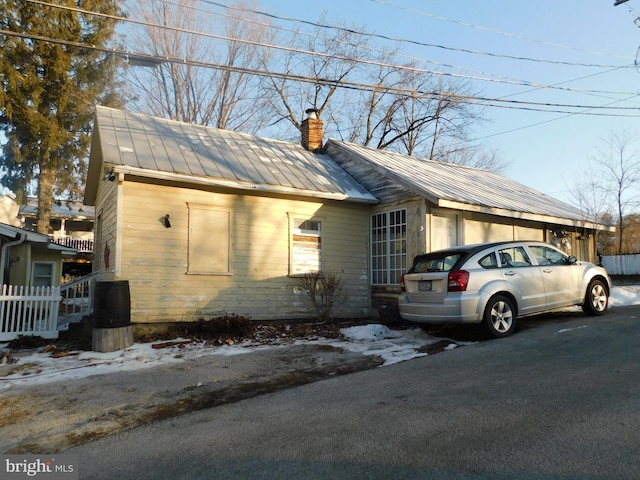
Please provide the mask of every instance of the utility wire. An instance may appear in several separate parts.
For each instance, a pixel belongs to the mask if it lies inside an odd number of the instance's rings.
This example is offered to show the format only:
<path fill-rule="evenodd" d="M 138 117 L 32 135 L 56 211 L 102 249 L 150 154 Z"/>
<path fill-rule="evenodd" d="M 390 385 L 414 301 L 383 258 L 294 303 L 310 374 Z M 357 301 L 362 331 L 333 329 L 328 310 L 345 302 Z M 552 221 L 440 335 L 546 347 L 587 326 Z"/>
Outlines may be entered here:
<path fill-rule="evenodd" d="M 472 104 L 506 108 L 515 108 L 519 105 L 522 110 L 549 112 L 551 108 L 590 109 L 600 109 L 600 106 L 567 104 L 560 103 L 523 101 L 447 93 L 388 86 L 384 87 L 363 83 L 269 71 L 182 59 L 145 54 L 70 41 L 0 29 L 0 35 L 4 35 L 54 43 L 73 47 L 91 49 L 101 51 L 119 56 L 125 59 L 131 59 L 145 61 L 150 65 L 158 65 L 165 63 L 180 64 L 214 69 L 259 76 L 291 80 L 325 86 L 332 86 L 355 90 L 384 92 L 422 98 L 443 98 Z M 631 111 L 637 111 L 640 115 L 640 107 L 602 107 L 610 110 Z M 565 110 L 557 113 L 567 113 Z"/>
<path fill-rule="evenodd" d="M 523 80 L 515 79 L 496 74 L 445 63 L 394 52 L 395 56 L 413 62 L 421 62 L 464 72 L 468 72 L 490 78 L 474 77 L 469 76 L 468 79 L 475 79 L 488 82 L 492 81 L 500 83 L 525 86 L 530 86 L 538 88 L 549 88 L 553 89 L 556 85 L 549 85 Z M 301 35 L 309 37 L 315 37 L 315 34 L 287 28 L 268 22 L 260 22 L 246 16 L 236 16 L 225 13 L 221 13 L 169 0 L 163 0 L 163 3 L 187 9 L 241 21 L 268 28 L 286 32 L 296 35 Z M 631 95 L 633 92 L 615 92 L 568 88 L 562 90 L 583 93 L 597 93 L 610 94 Z M 379 49 L 365 45 L 361 47 L 368 51 L 379 53 L 387 53 Z M 624 66 L 619 66 L 607 71 L 608 72 L 626 68 L 634 68 L 635 64 L 629 64 Z M 232 6 L 224 6 L 228 10 L 239 10 L 242 14 L 243 10 Z M 345 45 L 350 45 L 349 43 L 337 38 L 336 42 Z M 396 69 L 402 69 L 403 66 L 396 65 Z M 424 73 L 434 73 L 426 69 Z M 162 28 L 162 25 L 153 25 Z M 328 37 L 319 37 L 326 40 Z M 573 80 L 570 80 L 562 83 L 568 83 Z M 581 52 L 582 50 L 573 48 Z M 300 51 L 300 53 L 308 53 L 306 52 Z M 316 54 L 315 50 L 312 54 Z M 580 79 L 588 77 L 580 77 Z"/>
<path fill-rule="evenodd" d="M 25 0 L 31 3 L 54 8 L 73 11 L 84 14 L 97 16 L 148 27 L 164 29 L 181 33 L 197 35 L 215 39 L 241 43 L 295 53 L 317 56 L 327 58 L 337 58 L 345 61 L 387 68 L 468 80 L 472 80 L 513 85 L 557 90 L 580 93 L 593 93 L 613 95 L 631 95 L 635 92 L 619 92 L 613 91 L 571 88 L 518 80 L 488 78 L 427 69 L 406 65 L 400 65 L 364 59 L 356 59 L 345 56 L 308 50 L 241 39 L 209 33 L 196 31 L 164 25 L 155 24 L 147 21 L 137 20 L 125 17 L 101 13 L 68 6 L 51 4 L 40 0 Z M 612 67 L 614 69 L 635 68 L 634 64 Z M 207 3 L 220 4 L 206 0 L 202 0 Z M 166 2 L 177 6 L 181 5 L 170 2 Z M 224 7 L 232 10 L 236 7 Z"/>
<path fill-rule="evenodd" d="M 457 24 L 479 30 L 497 34 L 508 37 L 549 46 L 591 54 L 610 56 L 628 60 L 633 58 L 625 56 L 594 50 L 587 50 L 547 41 L 535 39 L 517 34 L 502 31 L 482 26 L 437 15 L 422 11 L 400 6 L 380 0 L 369 0 L 380 5 L 406 11 L 410 13 L 433 18 L 438 20 Z"/>
<path fill-rule="evenodd" d="M 540 59 L 530 57 L 518 56 L 460 48 L 450 47 L 443 45 L 421 42 L 415 40 L 393 37 L 385 35 L 358 31 L 353 29 L 303 20 L 294 18 L 278 16 L 267 12 L 251 9 L 241 9 L 236 7 L 228 6 L 212 0 L 201 0 L 202 2 L 223 8 L 241 11 L 247 11 L 270 18 L 279 20 L 304 24 L 319 28 L 343 31 L 344 32 L 400 43 L 405 43 L 420 46 L 477 55 L 482 55 L 491 57 L 512 59 L 513 60 L 574 66 L 604 68 L 616 68 L 621 65 L 608 65 Z M 630 57 L 622 57 L 628 59 L 633 59 Z"/>

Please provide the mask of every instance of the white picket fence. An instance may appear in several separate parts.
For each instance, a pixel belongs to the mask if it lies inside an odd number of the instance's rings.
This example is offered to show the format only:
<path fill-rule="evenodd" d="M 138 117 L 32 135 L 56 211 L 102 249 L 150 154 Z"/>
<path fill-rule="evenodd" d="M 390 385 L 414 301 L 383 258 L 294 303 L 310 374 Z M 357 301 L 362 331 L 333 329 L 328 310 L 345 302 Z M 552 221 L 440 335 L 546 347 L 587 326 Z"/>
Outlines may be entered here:
<path fill-rule="evenodd" d="M 77 322 L 91 315 L 95 309 L 93 300 L 96 282 L 100 278 L 97 272 L 56 287 L 43 287 L 2 285 L 0 300 L 0 341 L 10 341 L 22 335 L 39 336 L 43 338 L 52 339 L 58 338 L 58 332 L 62 330 L 68 330 L 70 323 Z"/>
<path fill-rule="evenodd" d="M 10 341 L 21 335 L 32 335 L 50 339 L 58 337 L 58 312 L 61 299 L 60 287 L 42 287 L 2 285 L 2 293 L 0 297 L 0 341 Z"/>

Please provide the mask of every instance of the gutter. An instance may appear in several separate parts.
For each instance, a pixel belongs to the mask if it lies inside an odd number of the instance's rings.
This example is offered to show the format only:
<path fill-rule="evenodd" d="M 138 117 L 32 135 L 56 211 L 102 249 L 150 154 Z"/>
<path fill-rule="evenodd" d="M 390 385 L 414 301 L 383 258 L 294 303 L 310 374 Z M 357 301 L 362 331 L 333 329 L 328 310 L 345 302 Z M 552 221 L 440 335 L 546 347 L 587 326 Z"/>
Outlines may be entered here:
<path fill-rule="evenodd" d="M 0 252 L 0 285 L 4 285 L 5 277 L 5 270 L 7 267 L 7 258 L 11 247 L 19 245 L 25 242 L 27 238 L 27 233 L 18 233 L 19 237 L 17 240 L 11 241 L 3 245 Z"/>

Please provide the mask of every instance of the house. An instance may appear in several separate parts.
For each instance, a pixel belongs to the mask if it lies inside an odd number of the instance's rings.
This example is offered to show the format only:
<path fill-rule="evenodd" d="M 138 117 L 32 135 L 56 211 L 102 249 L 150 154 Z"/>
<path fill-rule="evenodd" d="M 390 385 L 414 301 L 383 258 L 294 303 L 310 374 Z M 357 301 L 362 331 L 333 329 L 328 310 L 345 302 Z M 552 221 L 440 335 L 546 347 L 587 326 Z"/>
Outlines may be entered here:
<path fill-rule="evenodd" d="M 344 279 L 346 299 L 335 314 L 340 317 L 368 317 L 371 305 L 368 268 L 369 208 L 379 201 L 326 155 L 315 153 L 290 143 L 97 107 L 84 203 L 95 207 L 95 242 L 94 269 L 100 272 L 102 280 L 129 280 L 132 323 L 157 323 L 194 320 L 226 314 L 239 314 L 255 320 L 310 317 L 312 311 L 299 284 L 299 277 L 310 271 L 321 269 L 339 274 Z"/>
<path fill-rule="evenodd" d="M 68 280 L 91 273 L 92 269 L 93 245 L 93 225 L 94 211 L 93 207 L 83 205 L 80 201 L 55 200 L 52 206 L 51 219 L 50 223 L 52 228 L 47 236 L 56 243 L 77 251 L 74 255 L 64 257 L 61 273 L 62 277 Z M 32 232 L 36 232 L 37 214 L 37 198 L 29 197 L 25 205 L 19 205 L 13 195 L 5 195 L 0 198 L 0 223 L 16 226 Z"/>
<path fill-rule="evenodd" d="M 131 293 L 131 319 L 134 324 L 182 321 L 233 313 L 256 319 L 298 319 L 313 315 L 299 284 L 300 276 L 318 269 L 335 272 L 344 279 L 345 293 L 335 317 L 368 317 L 373 307 L 395 301 L 401 275 L 407 268 L 407 261 L 419 253 L 455 244 L 495 240 L 528 238 L 558 242 L 582 258 L 589 258 L 594 250 L 593 233 L 597 226 L 587 223 L 577 209 L 487 170 L 420 160 L 394 153 L 378 151 L 331 139 L 323 146 L 322 121 L 312 116 L 304 120 L 301 145 L 97 107 L 84 203 L 95 207 L 95 268 L 104 280 L 128 280 Z"/>
<path fill-rule="evenodd" d="M 63 259 L 66 256 L 73 256 L 77 250 L 54 243 L 47 235 L 32 232 L 9 224 L 0 223 L 0 285 L 31 286 L 57 286 L 61 284 Z"/>

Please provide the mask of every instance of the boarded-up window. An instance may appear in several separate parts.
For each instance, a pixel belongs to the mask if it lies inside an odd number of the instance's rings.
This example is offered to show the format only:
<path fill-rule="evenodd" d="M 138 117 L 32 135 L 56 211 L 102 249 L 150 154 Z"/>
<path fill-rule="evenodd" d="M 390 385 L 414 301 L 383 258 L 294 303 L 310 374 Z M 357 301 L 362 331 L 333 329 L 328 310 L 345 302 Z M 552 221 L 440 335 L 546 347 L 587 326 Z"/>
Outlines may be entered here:
<path fill-rule="evenodd" d="M 189 274 L 230 274 L 230 212 L 212 207 L 189 205 L 188 270 Z"/>
<path fill-rule="evenodd" d="M 321 222 L 317 220 L 291 218 L 291 250 L 290 273 L 293 275 L 320 271 L 321 267 Z"/>

